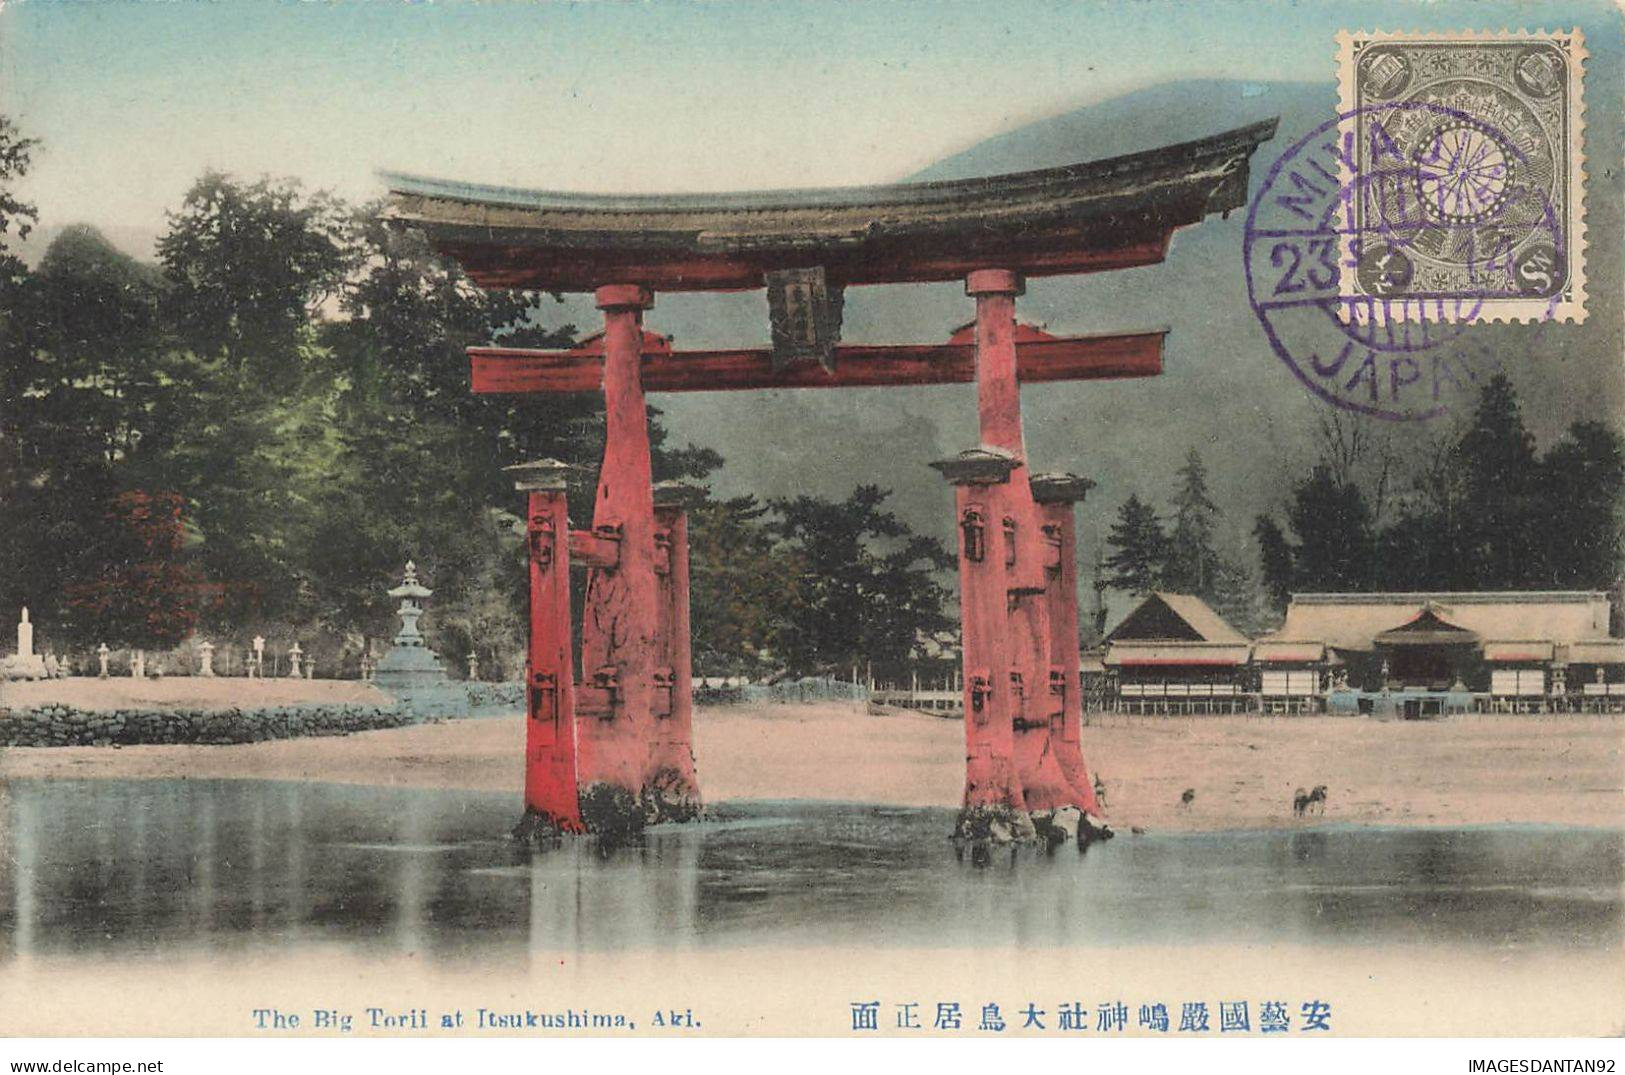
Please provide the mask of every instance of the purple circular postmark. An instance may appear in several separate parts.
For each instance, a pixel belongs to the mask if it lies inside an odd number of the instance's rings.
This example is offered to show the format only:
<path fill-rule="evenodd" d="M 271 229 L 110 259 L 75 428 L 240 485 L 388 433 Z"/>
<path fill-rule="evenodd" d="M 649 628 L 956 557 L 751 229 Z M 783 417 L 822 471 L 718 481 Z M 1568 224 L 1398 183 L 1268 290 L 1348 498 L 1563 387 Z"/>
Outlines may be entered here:
<path fill-rule="evenodd" d="M 1339 407 L 1389 420 L 1419 420 L 1437 417 L 1503 359 L 1496 348 L 1473 332 L 1499 298 L 1549 298 L 1548 324 L 1564 282 L 1550 270 L 1565 263 L 1565 239 L 1557 215 L 1538 181 L 1541 160 L 1483 119 L 1434 102 L 1393 102 L 1341 114 L 1298 140 L 1277 159 L 1249 206 L 1244 237 L 1244 268 L 1250 303 L 1275 353 L 1314 394 Z"/>

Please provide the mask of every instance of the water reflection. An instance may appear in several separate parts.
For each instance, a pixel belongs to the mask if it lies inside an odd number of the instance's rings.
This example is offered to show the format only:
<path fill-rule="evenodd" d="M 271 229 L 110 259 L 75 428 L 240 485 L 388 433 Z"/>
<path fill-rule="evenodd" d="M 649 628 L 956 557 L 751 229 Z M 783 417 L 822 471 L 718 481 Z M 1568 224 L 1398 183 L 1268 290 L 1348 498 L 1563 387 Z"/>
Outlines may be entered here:
<path fill-rule="evenodd" d="M 505 795 L 254 782 L 186 781 L 16 781 L 0 791 L 0 958 L 25 959 L 36 953 L 238 949 L 334 943 L 441 958 L 524 959 L 525 953 L 831 941 L 843 944 L 1025 946 L 1248 942 L 1616 946 L 1621 943 L 1622 835 L 1616 832 L 1542 829 L 1346 830 L 1128 837 L 1089 850 L 997 849 L 983 857 L 953 845 L 949 812 L 802 803 L 725 805 L 708 824 L 655 829 L 639 845 L 608 851 L 577 839 L 535 852 L 504 839 L 513 805 Z"/>

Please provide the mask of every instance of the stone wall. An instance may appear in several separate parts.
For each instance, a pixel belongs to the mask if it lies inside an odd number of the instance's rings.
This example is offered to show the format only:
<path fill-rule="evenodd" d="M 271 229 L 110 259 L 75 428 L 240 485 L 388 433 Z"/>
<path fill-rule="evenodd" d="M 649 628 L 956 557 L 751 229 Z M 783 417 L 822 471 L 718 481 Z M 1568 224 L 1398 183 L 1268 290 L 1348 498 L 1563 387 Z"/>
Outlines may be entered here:
<path fill-rule="evenodd" d="M 509 682 L 464 681 L 469 705 L 475 709 L 486 709 L 521 712 L 525 709 L 525 691 L 523 683 Z"/>
<path fill-rule="evenodd" d="M 0 746 L 43 746 L 186 743 L 219 745 L 311 736 L 329 736 L 416 723 L 420 718 L 408 709 L 382 706 L 309 704 L 260 709 L 199 710 L 195 709 L 140 709 L 84 710 L 61 704 L 50 704 L 36 707 L 0 710 Z"/>

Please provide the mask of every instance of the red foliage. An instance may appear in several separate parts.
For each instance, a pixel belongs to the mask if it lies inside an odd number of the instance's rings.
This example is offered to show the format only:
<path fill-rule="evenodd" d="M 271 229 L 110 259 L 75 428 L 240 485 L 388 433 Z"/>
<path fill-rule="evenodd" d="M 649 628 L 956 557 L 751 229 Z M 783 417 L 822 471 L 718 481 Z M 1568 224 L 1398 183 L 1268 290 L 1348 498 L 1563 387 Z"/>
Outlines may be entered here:
<path fill-rule="evenodd" d="M 179 560 L 184 540 L 184 499 L 177 492 L 133 490 L 116 496 L 107 511 L 108 545 L 94 579 L 67 586 L 68 606 L 83 632 L 118 645 L 155 648 L 177 644 L 193 632 L 201 612 L 221 600 L 220 587 L 208 583 L 195 569 Z"/>

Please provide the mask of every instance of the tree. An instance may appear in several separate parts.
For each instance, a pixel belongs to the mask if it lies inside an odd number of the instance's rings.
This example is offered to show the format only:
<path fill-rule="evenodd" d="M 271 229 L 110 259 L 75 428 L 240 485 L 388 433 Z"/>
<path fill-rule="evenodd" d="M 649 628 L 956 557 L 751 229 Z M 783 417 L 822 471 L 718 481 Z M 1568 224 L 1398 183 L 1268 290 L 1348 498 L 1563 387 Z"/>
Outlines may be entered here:
<path fill-rule="evenodd" d="M 941 574 L 957 562 L 936 539 L 917 534 L 882 506 L 891 493 L 873 485 L 861 485 L 842 503 L 808 495 L 770 501 L 776 516 L 768 528 L 801 569 L 798 583 L 787 596 L 779 638 L 785 667 L 797 673 L 829 673 L 868 663 L 891 674 L 906 669 L 920 639 L 953 628 L 943 609 L 948 595 Z"/>
<path fill-rule="evenodd" d="M 1616 585 L 1625 570 L 1625 461 L 1625 440 L 1617 431 L 1599 422 L 1576 422 L 1541 460 L 1538 486 L 1544 506 L 1536 535 L 1544 547 L 1541 559 L 1547 568 L 1537 584 L 1554 588 L 1610 589 Z"/>
<path fill-rule="evenodd" d="M 1386 587 L 1399 590 L 1470 590 L 1479 586 L 1474 553 L 1474 519 L 1468 507 L 1465 478 L 1456 451 L 1458 435 L 1436 438 L 1412 479 L 1412 494 L 1405 498 L 1397 519 L 1378 534 L 1378 556 Z"/>
<path fill-rule="evenodd" d="M 299 623 L 312 616 L 312 588 L 299 563 L 299 537 L 311 529 L 317 497 L 331 479 L 337 455 L 336 398 L 342 387 L 318 339 L 317 324 L 352 262 L 349 225 L 341 206 L 325 194 L 305 196 L 294 181 L 265 178 L 249 183 L 210 171 L 193 184 L 158 245 L 166 285 L 161 311 L 173 344 L 168 374 L 178 390 L 166 397 L 162 418 L 173 442 L 136 485 L 163 482 L 186 497 L 199 542 L 198 556 L 207 573 L 227 585 L 222 618 L 235 624 L 257 615 Z"/>
<path fill-rule="evenodd" d="M 1455 446 L 1452 462 L 1462 476 L 1465 512 L 1470 520 L 1472 539 L 1466 550 L 1476 588 L 1499 589 L 1520 586 L 1523 579 L 1545 575 L 1540 537 L 1544 525 L 1534 438 L 1525 427 L 1513 387 L 1504 374 L 1497 374 L 1486 383 L 1468 428 Z"/>
<path fill-rule="evenodd" d="M 18 239 L 26 239 L 38 218 L 36 207 L 19 199 L 12 190 L 12 184 L 26 175 L 32 165 L 32 154 L 39 144 L 38 139 L 23 136 L 9 116 L 0 114 L 0 256 L 6 259 L 5 276 L 19 275 L 23 267 L 7 247 L 7 237 L 14 229 Z"/>
<path fill-rule="evenodd" d="M 286 390 L 297 385 L 311 326 L 325 302 L 335 297 L 349 267 L 351 218 L 340 203 L 325 193 L 304 196 L 296 180 L 265 177 L 249 183 L 209 170 L 189 189 L 179 210 L 168 215 L 168 227 L 157 246 L 169 287 L 167 317 L 180 345 L 206 360 L 223 359 L 225 370 L 238 374 L 234 387 L 263 386 Z"/>
<path fill-rule="evenodd" d="M 1374 560 L 1375 547 L 1369 510 L 1358 486 L 1338 481 L 1328 465 L 1318 463 L 1307 478 L 1295 484 L 1287 513 L 1289 526 L 1297 542 L 1293 554 L 1293 578 L 1296 586 L 1315 591 L 1358 591 L 1368 589 L 1376 575 Z"/>
<path fill-rule="evenodd" d="M 1294 566 L 1294 550 L 1278 523 L 1268 513 L 1256 516 L 1253 533 L 1260 550 L 1260 566 L 1265 593 L 1272 608 L 1277 612 L 1284 611 L 1297 584 Z"/>
<path fill-rule="evenodd" d="M 1357 487 L 1370 508 L 1374 525 L 1381 525 L 1385 520 L 1398 459 L 1393 446 L 1393 424 L 1371 416 L 1337 407 L 1317 409 L 1315 428 L 1319 460 L 1327 465 L 1339 484 Z"/>
<path fill-rule="evenodd" d="M 191 635 L 203 606 L 215 597 L 213 591 L 184 559 L 183 499 L 174 493 L 133 491 L 116 496 L 106 514 L 109 537 L 106 559 L 92 565 L 84 578 L 65 587 L 70 633 L 84 639 L 98 639 L 120 647 L 143 649 L 174 645 Z"/>
<path fill-rule="evenodd" d="M 1219 510 L 1208 492 L 1206 470 L 1196 449 L 1192 448 L 1188 452 L 1184 466 L 1179 470 L 1180 485 L 1173 499 L 1174 525 L 1167 544 L 1168 555 L 1162 583 L 1166 588 L 1207 598 L 1216 594 L 1221 565 L 1219 556 L 1213 547 L 1214 526 Z"/>
<path fill-rule="evenodd" d="M 6 603 L 26 602 L 47 618 L 59 608 L 62 588 L 69 581 L 71 556 L 92 559 L 106 556 L 105 514 L 109 501 L 126 486 L 122 477 L 134 460 L 156 451 L 166 432 L 157 414 L 161 398 L 173 390 L 164 378 L 162 337 L 156 318 L 161 283 L 155 271 L 114 250 L 99 233 L 82 225 L 62 230 L 8 308 L 14 333 L 6 350 L 4 437 L 8 462 L 6 548 L 30 569 L 1 585 Z"/>
<path fill-rule="evenodd" d="M 1145 595 L 1160 585 L 1168 556 L 1168 540 L 1153 509 L 1133 494 L 1121 506 L 1108 535 L 1107 544 L 1112 551 L 1105 561 L 1107 588 L 1123 590 L 1133 595 Z"/>
<path fill-rule="evenodd" d="M 23 523 L 26 516 L 20 501 L 20 492 L 29 487 L 23 464 L 22 417 L 16 409 L 28 393 L 35 340 L 27 314 L 33 304 L 32 283 L 25 265 L 6 246 L 11 232 L 25 239 L 38 215 L 36 208 L 15 196 L 12 185 L 28 173 L 37 140 L 22 136 L 10 118 L 0 113 L 0 501 L 7 509 L 0 512 L 0 548 L 7 550 L 0 563 L 11 562 L 0 570 L 0 598 L 9 607 L 23 603 L 33 596 L 23 575 L 24 558 L 30 551 L 22 542 L 31 529 Z"/>
<path fill-rule="evenodd" d="M 801 590 L 806 572 L 801 556 L 779 544 L 767 525 L 770 508 L 751 495 L 704 503 L 690 513 L 692 644 L 696 665 L 713 674 L 755 674 L 774 670 L 774 655 L 782 651 L 781 639 L 791 614 L 804 603 Z"/>
<path fill-rule="evenodd" d="M 1222 618 L 1246 634 L 1255 635 L 1278 620 L 1261 607 L 1260 589 L 1252 574 L 1241 560 L 1220 556 L 1217 561 L 1210 590 L 1204 597 Z"/>

